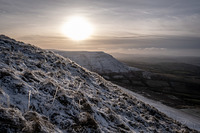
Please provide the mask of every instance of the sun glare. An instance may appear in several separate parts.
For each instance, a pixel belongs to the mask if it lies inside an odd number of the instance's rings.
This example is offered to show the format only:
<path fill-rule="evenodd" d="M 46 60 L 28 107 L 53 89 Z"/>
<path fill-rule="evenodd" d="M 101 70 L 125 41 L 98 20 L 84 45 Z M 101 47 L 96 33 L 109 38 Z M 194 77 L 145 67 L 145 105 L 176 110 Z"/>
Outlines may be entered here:
<path fill-rule="evenodd" d="M 65 24 L 63 28 L 63 32 L 65 35 L 73 40 L 78 40 L 76 41 L 83 40 L 84 40 L 90 37 L 93 31 L 93 28 L 91 24 L 85 19 L 81 17 L 73 17 L 69 19 L 69 21 Z"/>

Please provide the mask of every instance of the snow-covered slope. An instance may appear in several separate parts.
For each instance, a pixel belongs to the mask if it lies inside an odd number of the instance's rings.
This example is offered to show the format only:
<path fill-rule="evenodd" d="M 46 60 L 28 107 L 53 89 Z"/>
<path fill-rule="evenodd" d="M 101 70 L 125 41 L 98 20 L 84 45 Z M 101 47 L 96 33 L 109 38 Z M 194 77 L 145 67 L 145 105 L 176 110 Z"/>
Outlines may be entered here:
<path fill-rule="evenodd" d="M 71 133 L 76 132 L 110 132 L 108 133 L 125 132 L 127 133 L 136 132 L 196 132 L 168 117 L 153 107 L 138 100 L 111 83 L 105 80 L 100 76 L 85 69 L 68 59 L 58 55 L 50 51 L 43 50 L 39 48 L 16 41 L 5 36 L 1 35 L 0 38 L 0 106 L 0 132 L 27 132 L 31 133 L 36 132 L 44 132 L 48 133 L 53 132 L 67 132 Z"/>
<path fill-rule="evenodd" d="M 102 52 L 96 52 L 78 51 L 59 51 L 55 50 L 55 52 L 74 61 L 80 65 L 86 68 L 91 71 L 93 71 L 99 73 L 126 73 L 132 70 L 139 70 L 136 68 L 131 68 L 123 64 L 114 58 L 110 55 L 106 53 Z"/>
<path fill-rule="evenodd" d="M 136 97 L 137 99 L 142 101 L 146 103 L 147 104 L 151 105 L 160 111 L 164 113 L 168 116 L 184 124 L 193 129 L 197 129 L 196 130 L 200 131 L 200 119 L 199 115 L 198 118 L 195 114 L 193 115 L 189 114 L 179 109 L 176 109 L 165 105 L 158 101 L 153 100 L 145 97 L 139 94 L 135 93 L 132 91 L 126 89 L 119 86 L 122 89 L 129 94 L 131 94 L 131 95 Z M 184 108 L 183 110 L 185 110 Z"/>

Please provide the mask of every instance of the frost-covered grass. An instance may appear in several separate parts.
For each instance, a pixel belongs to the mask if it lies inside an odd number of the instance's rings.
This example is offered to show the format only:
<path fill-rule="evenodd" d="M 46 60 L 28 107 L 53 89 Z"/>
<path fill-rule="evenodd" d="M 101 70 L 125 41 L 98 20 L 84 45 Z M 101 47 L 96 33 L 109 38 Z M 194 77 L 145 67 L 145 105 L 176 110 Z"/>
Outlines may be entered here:
<path fill-rule="evenodd" d="M 39 48 L 19 42 L 4 36 L 0 36 L 0 95 L 1 99 L 0 114 L 0 130 L 15 132 L 23 131 L 38 132 L 91 132 L 91 133 L 98 132 L 127 132 L 125 133 L 137 132 L 196 132 L 170 118 L 153 107 L 138 100 L 134 97 L 126 93 L 118 87 L 107 81 L 97 74 L 89 71 L 86 69 L 81 67 L 72 61 L 56 54 L 50 51 L 43 50 Z M 9 94 L 10 107 L 7 106 L 7 99 L 3 97 Z M 11 121 L 7 123 L 5 120 Z M 28 106 L 29 111 L 26 110 Z"/>

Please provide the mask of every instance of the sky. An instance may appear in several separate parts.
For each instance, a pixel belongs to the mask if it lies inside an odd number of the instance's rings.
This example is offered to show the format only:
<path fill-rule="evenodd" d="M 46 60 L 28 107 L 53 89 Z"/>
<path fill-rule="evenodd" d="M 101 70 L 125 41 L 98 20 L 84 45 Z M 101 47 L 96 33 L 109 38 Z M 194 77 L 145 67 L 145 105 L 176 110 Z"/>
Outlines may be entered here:
<path fill-rule="evenodd" d="M 111 53 L 141 54 L 190 56 L 200 56 L 200 0 L 0 0 L 0 34 L 3 34 L 21 41 L 35 45 L 45 49 L 57 49 L 71 51 L 103 51 Z M 71 16 L 80 16 L 85 18 L 94 26 L 94 31 L 91 37 L 82 41 L 74 41 L 68 38 L 63 34 L 62 29 L 63 26 Z"/>

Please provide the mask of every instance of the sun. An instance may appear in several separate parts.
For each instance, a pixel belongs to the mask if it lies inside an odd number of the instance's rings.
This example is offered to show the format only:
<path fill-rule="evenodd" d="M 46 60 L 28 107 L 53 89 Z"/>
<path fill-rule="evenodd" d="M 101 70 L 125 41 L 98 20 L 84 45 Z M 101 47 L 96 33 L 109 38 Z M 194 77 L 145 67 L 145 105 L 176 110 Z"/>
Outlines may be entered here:
<path fill-rule="evenodd" d="M 77 17 L 77 16 L 75 17 L 71 17 L 68 21 L 63 27 L 63 29 L 62 29 L 64 34 L 68 37 L 73 40 L 78 40 L 76 41 L 83 40 L 84 40 L 90 37 L 93 32 L 93 27 L 86 19 L 82 17 Z"/>

